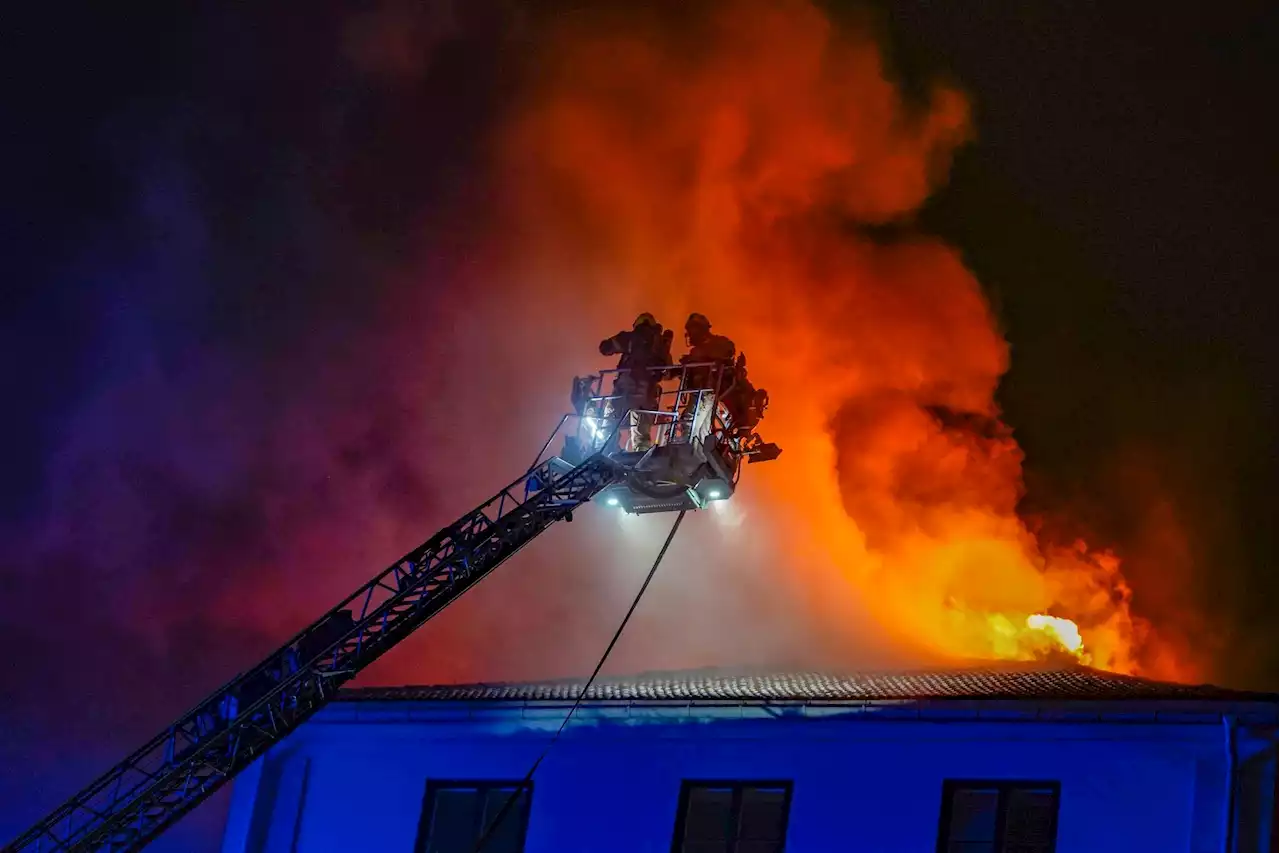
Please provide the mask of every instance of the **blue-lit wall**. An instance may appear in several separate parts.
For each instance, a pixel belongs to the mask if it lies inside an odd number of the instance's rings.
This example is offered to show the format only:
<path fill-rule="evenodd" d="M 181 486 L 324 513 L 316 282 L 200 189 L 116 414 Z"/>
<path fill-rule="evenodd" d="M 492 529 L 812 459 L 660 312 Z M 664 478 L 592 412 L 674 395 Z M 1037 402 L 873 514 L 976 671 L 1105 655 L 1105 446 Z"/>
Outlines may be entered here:
<path fill-rule="evenodd" d="M 744 719 L 734 707 L 695 712 L 676 708 L 657 711 L 631 710 L 628 717 L 585 709 L 542 764 L 535 781 L 526 849 L 529 853 L 584 851 L 669 853 L 682 779 L 791 779 L 794 784 L 787 843 L 789 853 L 933 851 L 936 847 L 943 780 L 950 778 L 1058 780 L 1061 784 L 1058 853 L 1161 851 L 1222 853 L 1227 830 L 1228 737 L 1222 724 L 1209 717 L 1197 723 L 996 721 L 883 718 L 863 712 L 832 712 L 817 718 L 790 711 L 775 717 Z M 461 705 L 443 709 L 419 705 L 342 703 L 316 718 L 237 780 L 223 853 L 412 850 L 427 779 L 520 779 L 540 752 L 563 710 L 487 711 Z M 1252 790 L 1275 779 L 1275 736 L 1273 727 L 1255 735 L 1239 730 L 1236 749 L 1267 768 L 1236 797 L 1259 801 L 1270 818 L 1273 790 Z"/>

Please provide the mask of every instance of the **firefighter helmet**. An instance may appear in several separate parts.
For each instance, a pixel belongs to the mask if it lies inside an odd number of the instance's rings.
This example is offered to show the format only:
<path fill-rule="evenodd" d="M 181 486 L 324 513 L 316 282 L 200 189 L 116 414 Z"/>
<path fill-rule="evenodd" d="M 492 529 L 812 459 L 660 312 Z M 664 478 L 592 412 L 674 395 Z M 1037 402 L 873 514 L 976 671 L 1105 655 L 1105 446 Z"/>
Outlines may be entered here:
<path fill-rule="evenodd" d="M 646 324 L 657 325 L 657 321 L 653 314 L 645 312 L 637 316 L 633 323 L 633 329 L 639 328 L 641 325 Z"/>
<path fill-rule="evenodd" d="M 696 326 L 702 326 L 708 329 L 712 328 L 709 319 L 704 315 L 696 312 L 689 315 L 685 325 L 686 329 Z"/>

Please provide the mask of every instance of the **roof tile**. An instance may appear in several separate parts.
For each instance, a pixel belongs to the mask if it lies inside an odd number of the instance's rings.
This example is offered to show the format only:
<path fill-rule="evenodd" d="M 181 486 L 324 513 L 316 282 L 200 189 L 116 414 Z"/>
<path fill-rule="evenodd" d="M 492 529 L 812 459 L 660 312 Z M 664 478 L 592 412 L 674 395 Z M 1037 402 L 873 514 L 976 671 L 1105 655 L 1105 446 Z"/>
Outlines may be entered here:
<path fill-rule="evenodd" d="M 952 699 L 1069 700 L 1121 700 L 1276 701 L 1275 694 L 1252 693 L 1205 685 L 1183 685 L 1114 674 L 1079 666 L 1051 669 L 1033 665 L 999 665 L 960 669 L 837 673 L 809 671 L 791 672 L 751 672 L 717 669 L 653 672 L 597 679 L 583 698 L 590 701 L 704 701 L 709 700 L 850 701 Z M 574 701 L 582 690 L 583 679 L 554 681 L 359 688 L 343 690 L 342 701 Z"/>

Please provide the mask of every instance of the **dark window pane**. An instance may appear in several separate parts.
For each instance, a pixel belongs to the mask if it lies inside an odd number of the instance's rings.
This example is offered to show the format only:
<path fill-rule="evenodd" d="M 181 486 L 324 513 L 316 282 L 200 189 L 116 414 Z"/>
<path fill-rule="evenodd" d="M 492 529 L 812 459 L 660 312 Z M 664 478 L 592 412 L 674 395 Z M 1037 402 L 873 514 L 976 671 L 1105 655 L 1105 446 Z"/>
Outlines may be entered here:
<path fill-rule="evenodd" d="M 949 811 L 940 848 L 948 853 L 1054 853 L 1059 793 L 1057 784 L 1007 781 L 985 781 L 969 783 L 947 783 L 943 788 L 950 800 L 945 804 Z"/>
<path fill-rule="evenodd" d="M 689 792 L 685 826 L 685 839 L 689 841 L 727 841 L 733 838 L 732 807 L 733 793 L 732 789 L 693 788 Z M 694 848 L 686 846 L 691 852 Z"/>
<path fill-rule="evenodd" d="M 484 848 L 484 853 L 519 853 L 522 847 L 523 830 L 527 822 L 528 804 L 528 792 L 522 789 L 508 808 L 500 823 L 493 827 Z M 497 820 L 508 800 L 516 792 L 516 788 L 492 788 L 487 790 L 484 805 L 484 813 L 481 832 L 486 830 Z"/>
<path fill-rule="evenodd" d="M 685 841 L 681 847 L 682 853 L 732 853 L 731 846 L 731 842 L 726 840 L 721 840 L 717 841 Z"/>
<path fill-rule="evenodd" d="M 784 846 L 784 830 L 789 786 L 763 786 L 745 782 L 689 785 L 685 788 L 682 820 L 677 822 L 677 850 L 681 853 L 782 853 Z"/>
<path fill-rule="evenodd" d="M 469 853 L 475 841 L 478 795 L 475 790 L 459 789 L 441 789 L 434 792 L 427 848 L 427 853 Z"/>
<path fill-rule="evenodd" d="M 493 785 L 481 784 L 474 787 L 429 787 L 425 832 L 425 839 L 420 838 L 416 849 L 422 853 L 472 853 L 479 838 L 500 813 L 508 797 L 518 789 L 514 783 L 499 783 Z M 513 800 L 502 821 L 493 827 L 485 842 L 485 853 L 521 853 L 529 812 L 529 793 L 526 789 Z"/>
<path fill-rule="evenodd" d="M 984 841 L 982 842 L 951 842 L 947 848 L 947 853 L 994 853 L 995 845 L 995 841 Z"/>
<path fill-rule="evenodd" d="M 785 813 L 785 790 L 779 789 L 745 788 L 742 793 L 741 812 L 739 821 L 738 838 L 745 841 L 778 841 L 782 838 Z M 738 853 L 746 853 L 740 844 Z"/>
<path fill-rule="evenodd" d="M 782 853 L 783 849 L 783 842 L 780 840 L 762 841 L 739 841 L 736 847 L 734 853 Z"/>
<path fill-rule="evenodd" d="M 1056 791 L 1041 789 L 1015 788 L 1009 792 L 1003 848 L 1003 853 L 1049 853 L 1053 848 L 1057 806 Z"/>
<path fill-rule="evenodd" d="M 960 788 L 955 790 L 952 797 L 950 824 L 948 830 L 948 842 L 953 844 L 959 842 L 986 842 L 988 847 L 975 849 L 993 850 L 996 833 L 999 792 L 995 789 Z"/>

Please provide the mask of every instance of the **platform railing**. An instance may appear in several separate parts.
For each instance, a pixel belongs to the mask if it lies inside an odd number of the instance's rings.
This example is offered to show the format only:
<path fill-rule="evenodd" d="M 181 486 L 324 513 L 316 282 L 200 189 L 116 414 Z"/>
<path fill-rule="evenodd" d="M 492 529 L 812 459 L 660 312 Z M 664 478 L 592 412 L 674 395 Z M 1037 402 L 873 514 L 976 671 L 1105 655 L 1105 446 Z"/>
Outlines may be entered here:
<path fill-rule="evenodd" d="M 600 450 L 612 435 L 626 448 L 634 450 L 629 423 L 620 423 L 620 419 L 638 419 L 642 428 L 647 429 L 652 446 L 687 443 L 730 428 L 730 417 L 721 400 L 732 386 L 732 366 L 716 361 L 652 367 L 645 371 L 657 392 L 652 398 L 656 404 L 653 408 L 634 406 L 635 402 L 645 394 L 628 394 L 618 388 L 619 379 L 632 371 L 618 368 L 603 370 L 591 377 L 582 400 L 576 437 L 582 447 L 594 452 Z"/>

